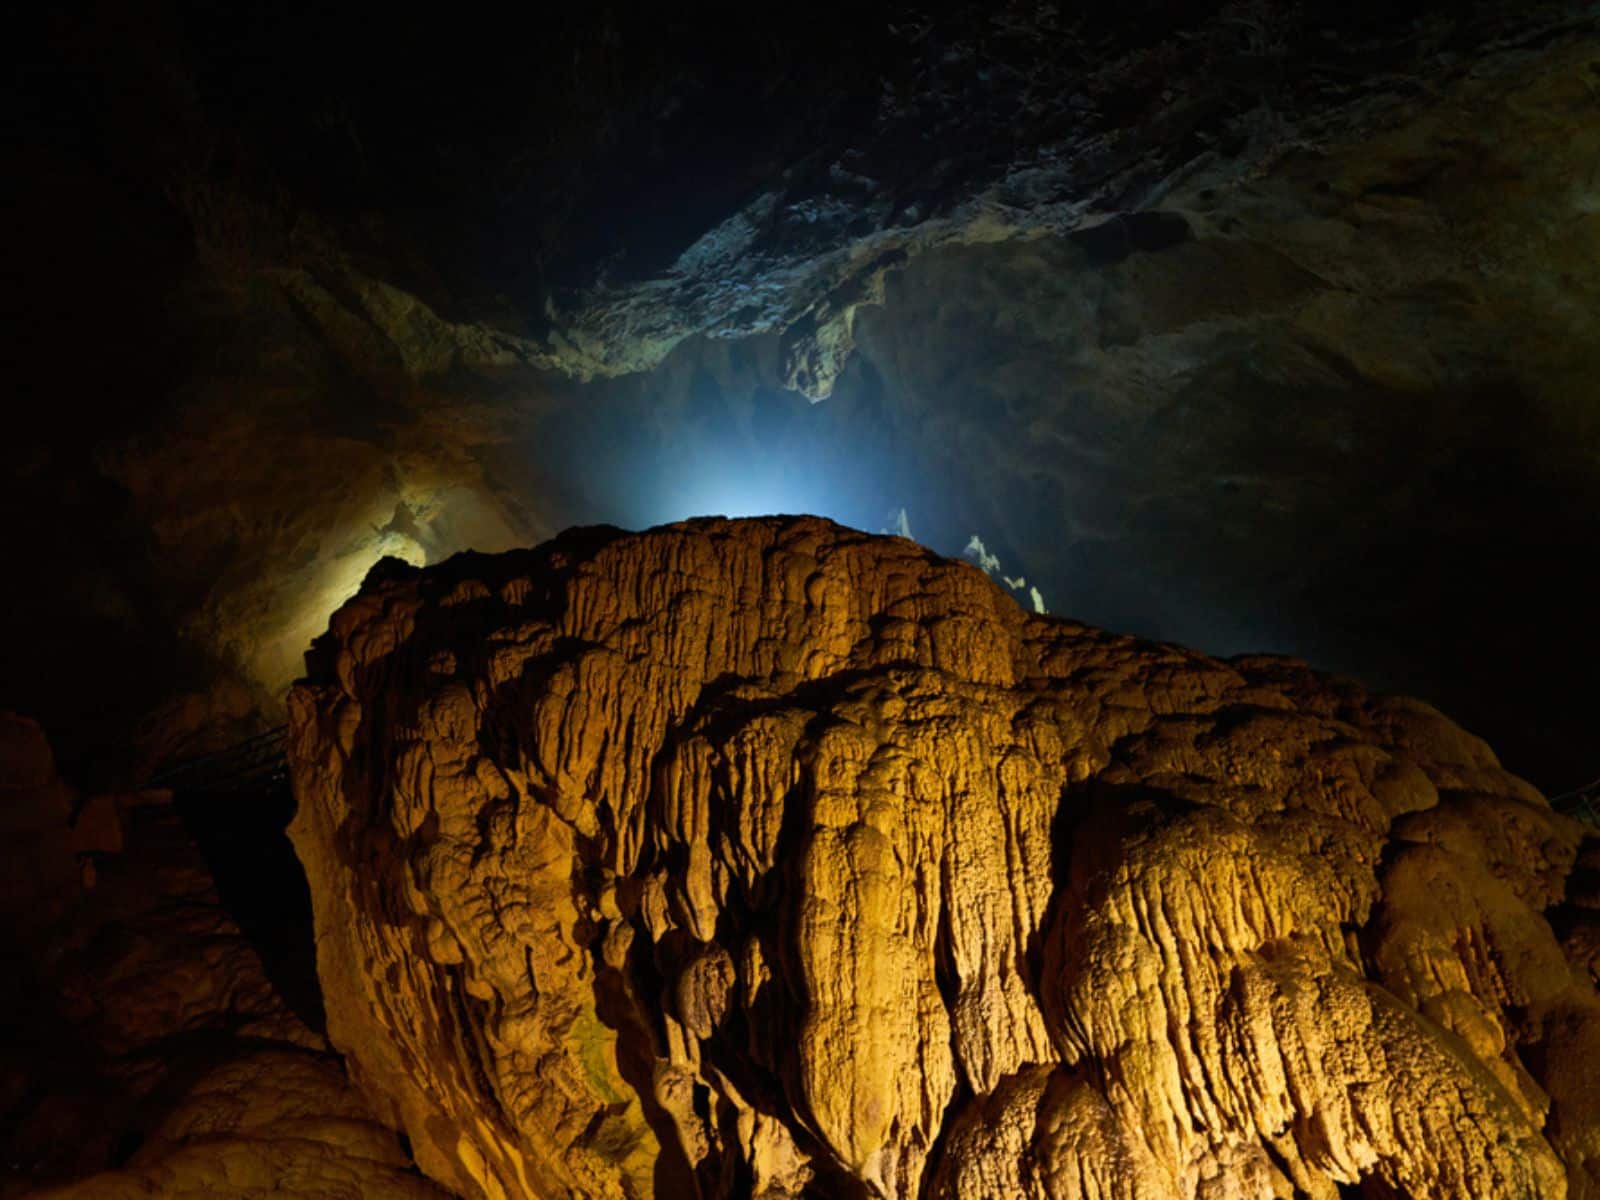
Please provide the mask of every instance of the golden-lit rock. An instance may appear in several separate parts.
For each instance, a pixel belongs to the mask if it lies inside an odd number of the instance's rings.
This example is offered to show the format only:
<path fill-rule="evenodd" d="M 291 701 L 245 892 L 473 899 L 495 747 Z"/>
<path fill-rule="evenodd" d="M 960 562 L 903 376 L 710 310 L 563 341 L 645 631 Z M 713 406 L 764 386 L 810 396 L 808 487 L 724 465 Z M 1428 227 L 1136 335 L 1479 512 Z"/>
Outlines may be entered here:
<path fill-rule="evenodd" d="M 240 1055 L 201 1075 L 124 1167 L 33 1194 L 40 1200 L 119 1200 L 158 1196 L 176 1200 L 230 1200 L 285 1195 L 316 1200 L 342 1200 L 349 1197 L 382 1197 L 397 1200 L 445 1200 L 445 1194 L 416 1173 L 391 1131 L 376 1124 L 335 1059 L 280 1044 Z"/>
<path fill-rule="evenodd" d="M 1595 844 L 1498 764 L 1490 749 L 1420 702 L 1382 698 L 1284 659 L 1219 660 L 1022 611 L 981 574 L 902 540 L 867 537 L 815 519 L 693 522 L 640 535 L 580 530 L 532 551 L 381 570 L 336 615 L 292 701 L 291 758 L 300 809 L 291 832 L 311 882 L 330 1035 L 371 1102 L 407 1131 L 422 1169 L 463 1196 L 934 1196 L 1335 1198 L 1342 1186 L 1401 1197 L 1553 1197 L 1600 1195 L 1600 1001 L 1580 934 L 1558 939 L 1546 914 L 1571 909 Z"/>

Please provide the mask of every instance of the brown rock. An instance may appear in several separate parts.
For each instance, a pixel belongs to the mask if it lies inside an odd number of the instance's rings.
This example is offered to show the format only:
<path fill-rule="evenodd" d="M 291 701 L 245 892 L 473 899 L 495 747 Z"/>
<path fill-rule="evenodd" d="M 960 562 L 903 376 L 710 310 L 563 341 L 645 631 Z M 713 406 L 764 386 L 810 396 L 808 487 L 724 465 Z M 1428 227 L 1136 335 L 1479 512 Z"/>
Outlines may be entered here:
<path fill-rule="evenodd" d="M 0 993 L 6 1018 L 0 1033 L 0 1196 L 233 1198 L 259 1196 L 440 1198 L 443 1193 L 417 1175 L 399 1137 L 377 1121 L 321 1038 L 291 1011 L 268 976 L 258 948 L 223 905 L 209 868 L 167 792 L 95 796 L 69 827 L 70 793 L 55 774 L 47 742 L 32 722 L 0 718 L 0 762 L 5 778 L 27 786 L 0 788 L 8 834 L 0 843 L 10 895 L 28 900 L 1 928 L 7 966 Z M 103 865 L 93 890 L 78 890 L 72 852 Z M 229 794 L 216 803 L 253 802 Z"/>
<path fill-rule="evenodd" d="M 1600 1190 L 1600 998 L 1547 919 L 1585 853 L 1578 828 L 1500 767 L 1490 749 L 1418 701 L 1386 700 L 1281 659 L 1220 660 L 1025 613 L 973 568 L 815 520 L 699 521 L 638 535 L 578 531 L 533 551 L 379 573 L 336 616 L 292 702 L 291 759 L 301 808 L 291 831 L 311 882 L 330 1035 L 370 1099 L 407 1130 L 423 1170 L 465 1196 L 801 1195 L 1331 1198 L 1344 1186 L 1403 1197 L 1554 1197 Z"/>
<path fill-rule="evenodd" d="M 15 714 L 0 712 L 0 921 L 5 922 L 0 941 L 22 945 L 49 926 L 73 900 L 77 891 L 77 872 L 72 858 L 69 823 L 73 799 L 71 789 L 56 773 L 54 756 L 44 733 L 35 721 Z"/>
<path fill-rule="evenodd" d="M 72 824 L 71 843 L 73 851 L 78 854 L 120 854 L 124 851 L 125 838 L 121 803 L 118 797 L 107 794 L 92 796 L 77 814 Z"/>
<path fill-rule="evenodd" d="M 391 1131 L 374 1123 L 337 1062 L 323 1056 L 280 1045 L 240 1056 L 203 1075 L 123 1168 L 35 1193 L 39 1200 L 117 1200 L 159 1196 L 180 1200 L 213 1200 L 291 1195 L 305 1198 L 392 1197 L 401 1200 L 445 1200 L 444 1193 L 416 1174 Z"/>

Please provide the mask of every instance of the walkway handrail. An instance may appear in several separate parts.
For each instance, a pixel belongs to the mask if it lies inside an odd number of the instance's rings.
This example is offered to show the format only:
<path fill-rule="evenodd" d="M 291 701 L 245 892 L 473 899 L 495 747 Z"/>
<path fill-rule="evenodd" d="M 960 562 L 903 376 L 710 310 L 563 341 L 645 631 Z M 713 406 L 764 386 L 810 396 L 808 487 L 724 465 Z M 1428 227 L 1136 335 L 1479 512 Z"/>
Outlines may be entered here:
<path fill-rule="evenodd" d="M 1550 805 L 1560 812 L 1600 829 L 1600 778 L 1587 785 L 1550 798 Z"/>
<path fill-rule="evenodd" d="M 279 726 L 247 739 L 231 747 L 192 758 L 167 767 L 152 778 L 148 786 L 173 790 L 208 792 L 226 790 L 254 783 L 272 782 L 287 774 L 285 743 L 287 727 Z"/>

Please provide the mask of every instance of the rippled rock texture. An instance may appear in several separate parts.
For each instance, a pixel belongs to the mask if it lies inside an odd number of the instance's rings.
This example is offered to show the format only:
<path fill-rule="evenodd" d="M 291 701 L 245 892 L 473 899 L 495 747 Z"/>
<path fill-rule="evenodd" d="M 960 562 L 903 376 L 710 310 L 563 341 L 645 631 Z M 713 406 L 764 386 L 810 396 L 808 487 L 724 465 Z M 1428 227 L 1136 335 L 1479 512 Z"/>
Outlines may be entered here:
<path fill-rule="evenodd" d="M 1567 909 L 1583 832 L 1499 766 L 1490 748 L 1420 702 L 1381 698 L 1285 659 L 1218 660 L 1022 611 L 982 575 L 903 540 L 867 537 L 815 519 L 695 522 L 638 535 L 578 530 L 532 551 L 461 557 L 429 570 L 386 565 L 336 615 L 292 701 L 291 756 L 300 808 L 292 833 L 311 882 L 330 1035 L 368 1096 L 406 1129 L 423 1170 L 464 1196 L 1315 1197 L 1539 1197 L 1600 1195 L 1600 1003 L 1587 957 L 1566 958 L 1546 916 Z"/>

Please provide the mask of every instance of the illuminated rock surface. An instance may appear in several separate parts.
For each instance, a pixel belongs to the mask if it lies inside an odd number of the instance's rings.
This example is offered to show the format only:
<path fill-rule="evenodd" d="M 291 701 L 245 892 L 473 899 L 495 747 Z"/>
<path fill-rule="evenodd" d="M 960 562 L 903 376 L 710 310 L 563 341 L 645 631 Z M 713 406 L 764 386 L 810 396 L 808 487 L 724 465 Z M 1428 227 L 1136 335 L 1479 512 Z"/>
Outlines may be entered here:
<path fill-rule="evenodd" d="M 126 1166 L 59 1187 L 31 1193 L 43 1200 L 130 1200 L 154 1196 L 185 1200 L 228 1200 L 275 1196 L 307 1197 L 316 1200 L 393 1197 L 397 1200 L 445 1200 L 446 1194 L 418 1174 L 392 1131 L 376 1123 L 335 1058 L 275 1046 L 243 1052 L 201 1075 L 159 1123 Z"/>
<path fill-rule="evenodd" d="M 335 618 L 292 702 L 291 757 L 300 809 L 291 832 L 311 883 L 330 1037 L 369 1100 L 406 1131 L 423 1170 L 463 1196 L 1283 1197 L 1592 1197 L 1600 1194 L 1600 1009 L 1584 915 L 1592 915 L 1596 848 L 1474 738 L 1420 702 L 1382 698 L 1284 659 L 1222 661 L 1022 611 L 979 574 L 904 541 L 870 538 L 812 519 L 693 523 L 639 535 L 577 530 L 535 550 L 379 571 Z"/>

